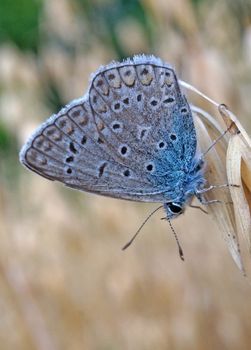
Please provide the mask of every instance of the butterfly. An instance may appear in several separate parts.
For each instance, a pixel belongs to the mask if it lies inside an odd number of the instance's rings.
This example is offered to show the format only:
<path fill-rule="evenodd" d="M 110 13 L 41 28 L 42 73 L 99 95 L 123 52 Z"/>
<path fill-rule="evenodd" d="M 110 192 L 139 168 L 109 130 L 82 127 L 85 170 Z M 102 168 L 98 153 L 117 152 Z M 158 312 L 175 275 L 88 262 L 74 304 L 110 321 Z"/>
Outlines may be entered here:
<path fill-rule="evenodd" d="M 71 102 L 41 125 L 37 129 L 24 145 L 20 153 L 20 160 L 23 165 L 47 179 L 61 182 L 67 186 L 79 190 L 121 199 L 143 202 L 162 202 L 168 219 L 172 219 L 180 215 L 195 196 L 200 197 L 200 192 L 205 184 L 205 161 L 197 149 L 197 138 L 192 113 L 186 98 L 182 92 L 175 72 L 172 66 L 153 56 L 138 55 L 121 62 L 113 62 L 100 68 L 92 76 L 87 93 L 82 97 Z"/>

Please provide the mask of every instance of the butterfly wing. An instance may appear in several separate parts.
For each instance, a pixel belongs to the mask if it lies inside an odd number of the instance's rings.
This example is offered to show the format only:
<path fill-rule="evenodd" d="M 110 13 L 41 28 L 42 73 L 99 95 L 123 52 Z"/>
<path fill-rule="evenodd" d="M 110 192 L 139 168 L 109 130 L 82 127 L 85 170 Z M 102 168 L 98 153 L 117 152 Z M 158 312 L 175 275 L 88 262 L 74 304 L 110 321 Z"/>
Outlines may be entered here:
<path fill-rule="evenodd" d="M 173 192 L 178 183 L 177 179 L 181 177 L 181 173 L 188 173 L 195 156 L 197 143 L 192 114 L 188 103 L 185 97 L 181 92 L 175 73 L 171 66 L 154 57 L 137 56 L 132 60 L 128 60 L 120 64 L 116 63 L 100 69 L 93 77 L 89 91 L 89 101 L 97 128 L 100 136 L 117 161 L 121 162 L 131 170 L 130 176 L 135 177 L 151 184 L 151 188 L 156 192 L 162 192 L 162 201 L 177 197 Z"/>
<path fill-rule="evenodd" d="M 132 59 L 120 64 L 114 63 L 102 68 L 93 76 L 88 94 L 81 99 L 75 100 L 39 127 L 23 148 L 20 155 L 21 162 L 32 170 L 49 179 L 59 181 L 70 187 L 86 191 L 118 198 L 140 201 L 163 202 L 171 194 L 175 172 L 180 170 L 181 165 L 193 158 L 196 150 L 196 137 L 191 114 L 189 106 L 181 92 L 173 69 L 156 58 L 143 56 Z M 184 137 L 184 128 L 191 138 Z M 169 184 L 165 181 L 169 176 Z"/>

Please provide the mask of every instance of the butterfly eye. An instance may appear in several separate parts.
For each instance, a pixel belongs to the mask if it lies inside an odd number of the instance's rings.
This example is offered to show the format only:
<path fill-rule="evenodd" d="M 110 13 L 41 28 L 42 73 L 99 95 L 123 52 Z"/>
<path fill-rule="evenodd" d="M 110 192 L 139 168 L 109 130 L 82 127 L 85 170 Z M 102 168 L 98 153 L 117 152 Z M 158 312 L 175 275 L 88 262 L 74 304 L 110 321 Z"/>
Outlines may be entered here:
<path fill-rule="evenodd" d="M 177 204 L 172 203 L 168 203 L 168 207 L 173 214 L 180 214 L 178 213 L 182 212 L 182 207 Z"/>

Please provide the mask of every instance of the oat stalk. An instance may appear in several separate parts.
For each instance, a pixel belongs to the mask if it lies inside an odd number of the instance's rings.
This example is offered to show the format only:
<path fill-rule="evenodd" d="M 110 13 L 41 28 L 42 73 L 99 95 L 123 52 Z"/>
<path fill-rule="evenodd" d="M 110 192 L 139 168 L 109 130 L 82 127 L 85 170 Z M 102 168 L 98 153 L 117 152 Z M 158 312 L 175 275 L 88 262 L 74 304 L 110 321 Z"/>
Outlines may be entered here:
<path fill-rule="evenodd" d="M 195 122 L 198 135 L 200 149 L 203 151 L 208 148 L 213 141 L 227 128 L 231 127 L 228 134 L 206 155 L 207 168 L 206 173 L 208 184 L 223 184 L 225 183 L 239 185 L 239 187 L 230 186 L 229 188 L 210 191 L 206 194 L 206 199 L 211 200 L 216 199 L 222 201 L 222 204 L 218 204 L 212 205 L 207 208 L 210 214 L 214 217 L 232 256 L 239 269 L 245 275 L 250 263 L 251 241 L 251 222 L 250 218 L 251 206 L 251 141 L 247 133 L 236 116 L 224 105 L 218 103 L 207 96 L 194 87 L 180 80 L 180 84 L 185 88 L 199 95 L 218 108 L 218 113 L 214 116 L 196 106 L 191 106 L 195 118 Z M 244 264 L 245 251 L 248 251 L 248 262 Z"/>

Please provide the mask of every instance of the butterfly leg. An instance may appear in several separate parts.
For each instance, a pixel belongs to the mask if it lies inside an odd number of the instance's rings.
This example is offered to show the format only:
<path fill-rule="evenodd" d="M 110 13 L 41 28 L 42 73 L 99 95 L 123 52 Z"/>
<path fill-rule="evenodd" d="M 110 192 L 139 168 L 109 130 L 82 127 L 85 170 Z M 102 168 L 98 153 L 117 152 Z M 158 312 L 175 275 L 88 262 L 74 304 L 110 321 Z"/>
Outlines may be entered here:
<path fill-rule="evenodd" d="M 196 191 L 196 195 L 198 194 L 202 194 L 212 190 L 215 189 L 223 188 L 236 187 L 241 187 L 238 185 L 234 184 L 230 184 L 226 183 L 228 184 L 216 185 L 212 185 L 206 188 L 201 189 L 197 189 Z"/>
<path fill-rule="evenodd" d="M 232 204 L 233 202 L 231 201 L 225 202 L 221 200 L 216 199 L 210 200 L 208 200 L 208 201 L 204 199 L 201 195 L 201 193 L 196 193 L 196 196 L 202 205 L 209 205 L 218 203 L 223 204 Z"/>
<path fill-rule="evenodd" d="M 201 210 L 203 213 L 208 214 L 208 212 L 200 206 L 190 204 L 189 207 Z"/>
<path fill-rule="evenodd" d="M 215 199 L 213 200 L 206 201 L 202 199 L 201 200 L 198 196 L 198 198 L 200 201 L 202 205 L 209 205 L 219 203 L 226 203 L 220 200 Z"/>
<path fill-rule="evenodd" d="M 229 204 L 233 202 L 224 202 L 220 200 L 215 199 L 206 201 L 202 196 L 205 193 L 214 189 L 224 188 L 235 187 L 241 187 L 238 185 L 234 184 L 230 184 L 226 183 L 228 184 L 216 185 L 212 185 L 206 188 L 198 189 L 196 190 L 195 195 L 199 200 L 201 204 L 205 205 L 209 205 L 217 203 L 220 203 Z"/>

